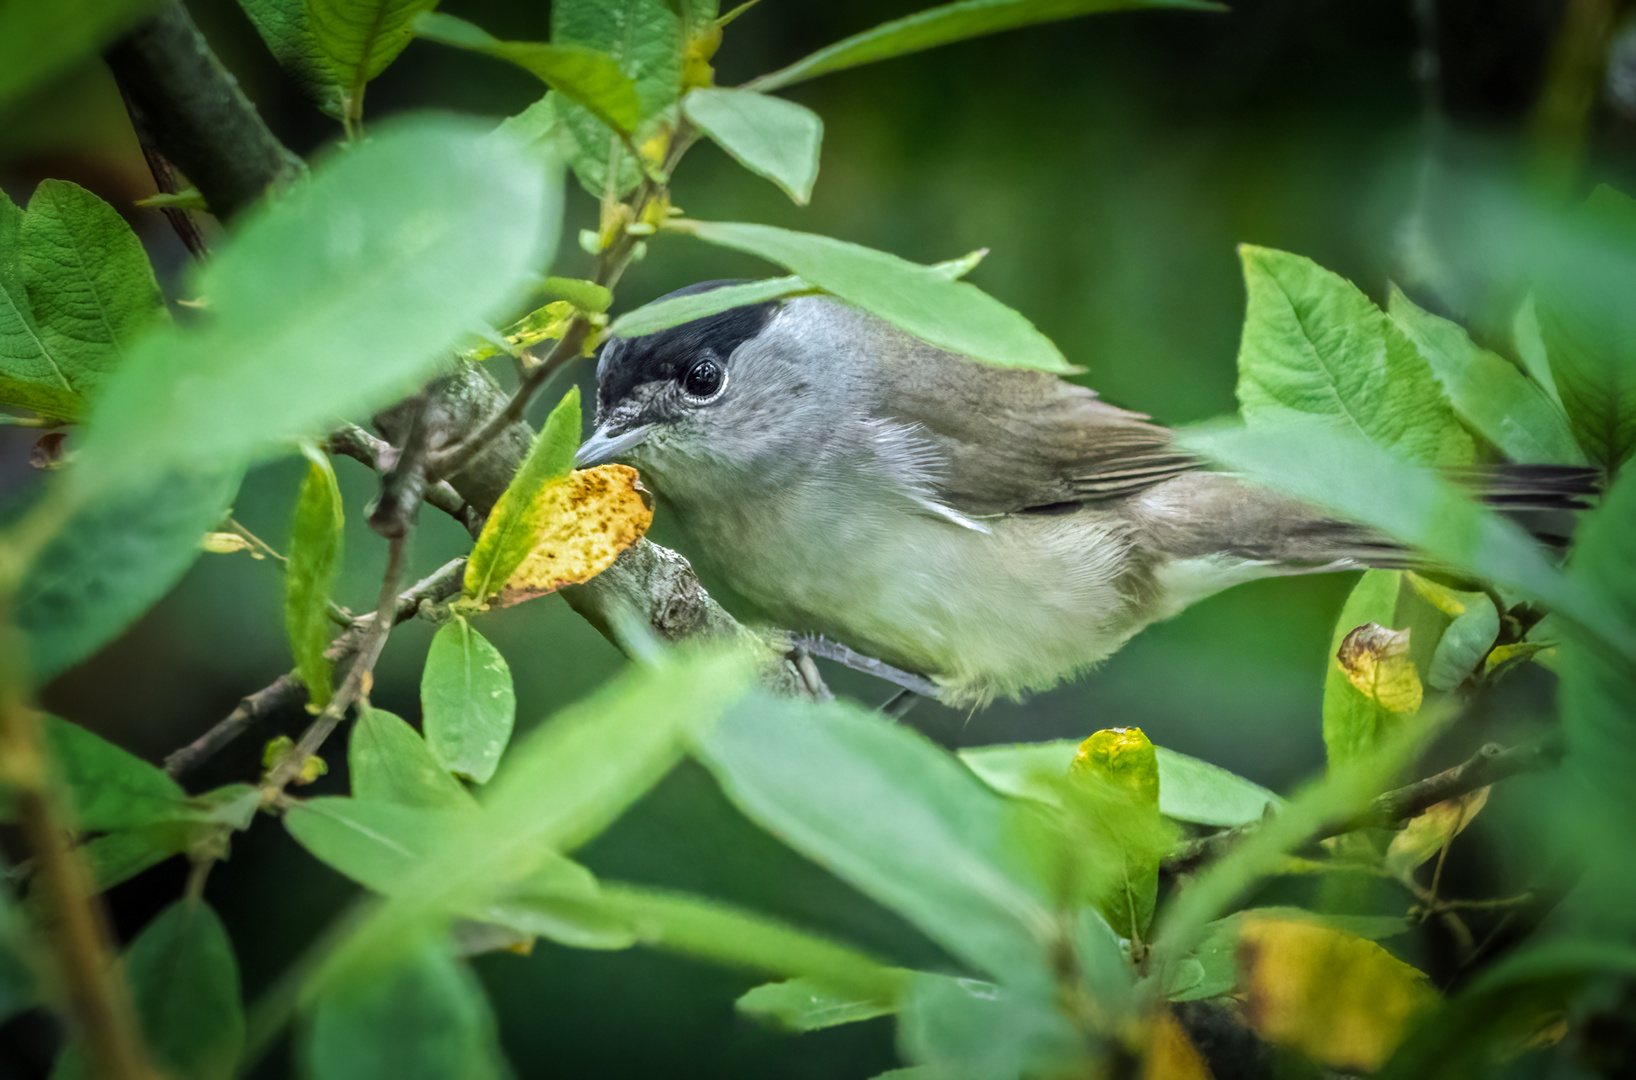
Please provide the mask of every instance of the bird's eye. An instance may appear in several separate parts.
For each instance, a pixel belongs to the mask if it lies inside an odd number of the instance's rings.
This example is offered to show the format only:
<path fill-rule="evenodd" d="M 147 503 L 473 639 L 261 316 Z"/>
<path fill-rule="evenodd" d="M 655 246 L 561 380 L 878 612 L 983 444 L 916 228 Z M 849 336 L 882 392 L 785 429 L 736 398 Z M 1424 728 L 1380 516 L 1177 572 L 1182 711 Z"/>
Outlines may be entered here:
<path fill-rule="evenodd" d="M 700 399 L 708 398 L 719 392 L 725 377 L 725 371 L 722 365 L 713 358 L 707 357 L 699 360 L 689 367 L 680 380 L 683 389 L 689 396 Z"/>

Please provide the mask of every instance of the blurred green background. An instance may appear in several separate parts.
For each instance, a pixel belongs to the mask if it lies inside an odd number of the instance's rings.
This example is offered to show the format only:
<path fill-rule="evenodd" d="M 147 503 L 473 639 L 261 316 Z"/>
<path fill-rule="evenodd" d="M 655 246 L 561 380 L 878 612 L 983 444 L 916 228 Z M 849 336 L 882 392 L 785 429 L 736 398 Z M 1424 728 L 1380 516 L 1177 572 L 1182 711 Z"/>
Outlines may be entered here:
<path fill-rule="evenodd" d="M 827 122 L 818 190 L 804 209 L 703 143 L 681 167 L 674 200 L 692 217 L 755 221 L 829 234 L 928 263 L 989 247 L 971 280 L 1032 318 L 1110 401 L 1179 425 L 1231 412 L 1243 294 L 1234 245 L 1243 241 L 1303 253 L 1381 298 L 1411 202 L 1425 126 L 1415 68 L 1417 29 L 1408 0 L 1248 0 L 1229 13 L 1130 12 L 1029 29 L 826 77 L 789 92 Z M 967 715 L 924 703 L 907 720 L 950 746 L 1084 736 L 1101 727 L 1139 725 L 1155 741 L 1284 789 L 1322 766 L 1319 705 L 1331 625 L 1353 577 L 1290 578 L 1240 587 L 1149 630 L 1077 685 Z M 732 1001 L 754 978 L 653 953 L 581 954 L 542 943 L 528 959 L 504 953 L 480 959 L 518 1075 L 866 1077 L 893 1066 L 890 1023 L 882 1020 L 793 1038 L 759 1029 L 734 1015 Z M 288 667 L 277 567 L 242 556 L 207 555 L 170 596 L 117 643 L 48 688 L 47 705 L 153 760 L 186 743 Z M 736 817 L 701 772 L 683 768 L 585 854 L 599 873 L 721 895 L 837 932 L 898 961 L 936 964 L 933 945 Z M 19 203 L 47 175 L 81 182 L 127 213 L 171 286 L 185 256 L 159 214 L 132 206 L 154 190 L 109 75 L 93 65 L 73 72 L 0 119 L 0 184 Z M 250 1002 L 291 962 L 352 893 L 350 884 L 308 858 L 269 820 L 243 837 L 208 886 L 234 937 Z M 624 660 L 557 598 L 485 615 L 482 628 L 507 656 L 517 681 L 519 722 L 531 725 L 618 671 Z M 369 116 L 429 107 L 500 117 L 521 110 L 543 90 L 530 76 L 496 61 L 417 41 L 368 92 Z M 730 86 L 919 5 L 841 0 L 767 0 L 730 27 L 716 62 L 718 82 Z M 188 7 L 277 134 L 304 154 L 339 136 L 339 129 L 300 98 L 231 0 L 194 0 Z M 771 274 L 768 266 L 682 238 L 660 238 L 618 290 L 621 310 L 698 279 Z M 351 521 L 340 601 L 358 611 L 372 604 L 385 548 L 361 523 L 373 477 L 348 460 L 338 463 Z M 235 511 L 250 529 L 282 549 L 301 466 L 289 460 L 255 470 Z M 392 637 L 379 672 L 374 701 L 413 720 L 429 627 L 414 622 Z M 510 40 L 546 37 L 549 7 L 525 0 L 450 0 L 443 8 Z M 113 893 L 118 929 L 128 936 L 180 890 L 185 870 L 177 859 Z M 1472 110 L 1503 145 L 1538 73 L 1522 58 Z M 1 1028 L 0 1076 L 40 1076 L 54 1034 L 35 1023 Z M 193 779 L 200 785 L 253 778 L 265 739 L 298 729 L 304 717 L 288 716 L 223 754 Z M 414 569 L 424 574 L 467 549 L 464 530 L 430 510 L 414 543 Z M 1514 679 L 1503 700 L 1483 703 L 1465 725 L 1500 725 L 1549 706 L 1549 683 Z M 595 219 L 595 202 L 576 188 L 556 273 L 580 276 L 591 264 L 571 239 Z M 1481 829 L 1504 828 L 1514 812 L 1496 804 L 1448 872 L 1494 875 Z M 9 490 L 28 481 L 26 433 L 0 428 L 0 482 Z M 1500 17 L 1474 23 L 1460 49 L 1515 46 L 1516 30 Z M 887 685 L 826 667 L 835 689 L 871 703 L 891 696 Z M 282 1049 L 257 1075 L 288 1074 Z M 312 790 L 345 790 L 344 767 Z M 1525 20 L 1541 5 L 1495 5 Z M 1522 783 L 1495 803 L 1527 804 Z"/>

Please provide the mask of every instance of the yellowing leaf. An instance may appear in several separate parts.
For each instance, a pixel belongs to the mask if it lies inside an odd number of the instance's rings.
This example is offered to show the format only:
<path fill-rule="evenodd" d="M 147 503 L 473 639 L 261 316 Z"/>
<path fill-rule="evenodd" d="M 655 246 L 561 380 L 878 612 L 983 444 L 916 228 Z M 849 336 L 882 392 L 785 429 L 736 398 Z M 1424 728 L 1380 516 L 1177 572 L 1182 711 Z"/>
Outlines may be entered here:
<path fill-rule="evenodd" d="M 1297 1050 L 1321 1064 L 1347 1071 L 1373 1072 L 1387 1059 L 1418 1014 L 1432 1004 L 1436 996 L 1421 972 L 1398 960 L 1379 945 L 1360 936 L 1303 920 L 1245 918 L 1240 923 L 1236 955 L 1245 1022 L 1264 1040 Z"/>
<path fill-rule="evenodd" d="M 1118 935 L 1139 942 L 1149 929 L 1156 901 L 1160 860 L 1174 837 L 1159 812 L 1159 779 L 1156 749 L 1139 728 L 1118 728 L 1099 731 L 1083 742 L 1069 769 L 1069 783 L 1061 799 L 1065 812 L 1062 835 L 1074 855 L 1068 866 L 1082 879 L 1083 897 L 1094 904 Z"/>
<path fill-rule="evenodd" d="M 1407 875 L 1434 855 L 1468 825 L 1486 803 L 1491 788 L 1484 787 L 1466 795 L 1436 803 L 1407 823 L 1392 839 L 1385 858 L 1387 871 L 1400 876 Z"/>
<path fill-rule="evenodd" d="M 1368 697 L 1393 713 L 1415 712 L 1422 704 L 1423 689 L 1417 670 L 1409 655 L 1410 630 L 1395 631 L 1375 623 L 1369 623 L 1355 629 L 1344 638 L 1336 655 L 1337 661 L 1350 682 Z"/>
<path fill-rule="evenodd" d="M 1143 1057 L 1141 1080 L 1213 1080 L 1213 1074 L 1171 1011 L 1167 1009 L 1149 1023 Z"/>
<path fill-rule="evenodd" d="M 1139 727 L 1103 729 L 1082 742 L 1070 767 L 1070 774 L 1076 776 L 1097 776 L 1136 795 L 1142 803 L 1157 807 L 1159 795 L 1159 777 L 1156 749 Z"/>
<path fill-rule="evenodd" d="M 487 519 L 466 566 L 462 595 L 481 604 L 508 580 L 531 549 L 540 529 L 542 501 L 552 484 L 570 473 L 582 426 L 578 388 L 573 387 L 552 411 L 539 435 L 535 439 L 529 453 Z"/>
<path fill-rule="evenodd" d="M 604 465 L 575 472 L 542 490 L 535 505 L 538 529 L 533 547 L 491 602 L 494 606 L 504 606 L 550 593 L 565 585 L 586 582 L 611 564 L 623 550 L 643 537 L 652 521 L 652 512 L 634 469 L 621 465 Z"/>

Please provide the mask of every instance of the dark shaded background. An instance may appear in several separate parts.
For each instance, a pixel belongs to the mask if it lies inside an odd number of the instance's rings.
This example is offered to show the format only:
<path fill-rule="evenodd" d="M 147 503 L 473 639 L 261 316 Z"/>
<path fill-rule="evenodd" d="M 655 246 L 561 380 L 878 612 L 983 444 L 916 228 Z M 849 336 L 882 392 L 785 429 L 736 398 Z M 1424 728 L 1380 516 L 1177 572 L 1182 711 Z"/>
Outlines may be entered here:
<path fill-rule="evenodd" d="M 693 217 L 764 222 L 842 237 L 927 263 L 990 247 L 971 280 L 1031 317 L 1110 400 L 1177 425 L 1231 412 L 1242 292 L 1234 244 L 1248 242 L 1304 253 L 1381 297 L 1421 167 L 1423 87 L 1415 78 L 1417 31 L 1408 0 L 1247 0 L 1231 13 L 1131 12 L 1020 31 L 823 78 L 788 93 L 827 121 L 821 177 L 811 206 L 802 209 L 704 143 L 687 158 L 675 184 L 675 201 Z M 1101 727 L 1139 725 L 1156 741 L 1283 789 L 1322 766 L 1319 708 L 1330 628 L 1352 576 L 1263 581 L 1215 598 L 1146 633 L 1077 685 L 968 716 L 925 704 L 908 719 L 941 741 L 962 745 L 1084 736 Z M 651 952 L 583 953 L 541 944 L 529 959 L 503 953 L 480 959 L 518 1075 L 868 1077 L 895 1064 L 888 1021 L 792 1038 L 737 1018 L 730 1003 L 755 979 Z M 49 707 L 154 760 L 188 741 L 287 668 L 277 567 L 242 556 L 205 556 L 175 592 L 114 646 L 48 688 Z M 737 818 L 701 771 L 682 769 L 585 854 L 599 873 L 724 895 L 838 933 L 902 962 L 937 963 L 934 946 Z M 43 176 L 77 180 L 129 215 L 170 285 L 185 255 L 159 215 L 131 205 L 154 190 L 109 76 L 91 65 L 0 118 L 0 184 L 20 203 Z M 211 876 L 208 893 L 234 935 L 250 1002 L 302 951 L 354 889 L 305 855 L 270 820 L 259 823 Z M 1444 22 L 1444 58 L 1468 58 L 1476 73 L 1456 119 L 1506 146 L 1531 100 L 1553 4 L 1445 4 L 1447 10 L 1488 15 Z M 503 650 L 516 676 L 520 723 L 531 725 L 616 672 L 624 660 L 555 597 L 485 616 L 481 629 Z M 427 106 L 497 116 L 518 112 L 543 91 L 531 76 L 498 62 L 417 41 L 368 92 L 369 116 Z M 729 86 L 918 5 L 847 0 L 769 0 L 730 27 L 716 62 L 719 82 Z M 231 0 L 194 0 L 189 8 L 276 132 L 303 154 L 339 136 L 338 128 L 297 96 Z M 697 279 L 769 274 L 768 266 L 682 238 L 660 238 L 619 289 L 620 310 Z M 373 482 L 359 465 L 338 463 L 350 516 L 347 568 L 338 599 L 358 611 L 372 604 L 385 548 L 359 520 Z M 1506 872 L 1490 837 L 1514 833 L 1529 796 L 1522 781 L 1497 797 L 1447 871 L 1497 889 Z M 282 549 L 300 465 L 284 461 L 254 471 L 235 511 L 247 526 Z M 414 622 L 392 636 L 373 699 L 412 720 L 429 627 Z M 544 39 L 549 9 L 523 0 L 449 0 L 444 8 L 504 38 Z M 128 936 L 180 890 L 186 868 L 176 859 L 112 894 L 119 931 Z M 37 1019 L 0 1028 L 0 1077 L 38 1075 L 53 1033 Z M 1464 725 L 1489 733 L 1549 706 L 1550 684 L 1515 680 Z M 198 786 L 255 778 L 264 739 L 303 723 L 296 714 L 224 754 L 191 781 Z M 427 572 L 467 548 L 464 530 L 429 510 L 415 543 L 414 570 Z M 594 220 L 594 201 L 575 190 L 556 273 L 579 276 L 590 268 L 571 238 Z M 0 428 L 0 483 L 26 483 L 28 437 Z M 837 689 L 873 703 L 891 688 L 847 672 L 829 672 Z M 313 790 L 345 790 L 340 767 Z M 282 1049 L 257 1075 L 285 1075 Z"/>

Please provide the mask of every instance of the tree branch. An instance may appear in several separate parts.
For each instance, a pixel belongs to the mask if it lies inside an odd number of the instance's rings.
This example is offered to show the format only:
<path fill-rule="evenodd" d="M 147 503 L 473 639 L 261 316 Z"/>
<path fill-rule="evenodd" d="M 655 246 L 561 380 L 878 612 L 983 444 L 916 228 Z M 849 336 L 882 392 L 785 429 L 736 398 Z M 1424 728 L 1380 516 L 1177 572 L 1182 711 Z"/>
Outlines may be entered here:
<path fill-rule="evenodd" d="M 1454 767 L 1378 796 L 1365 811 L 1346 821 L 1328 823 L 1314 830 L 1300 847 L 1331 837 L 1368 828 L 1396 829 L 1439 802 L 1459 797 L 1514 775 L 1551 769 L 1560 762 L 1564 748 L 1559 735 L 1554 733 L 1531 743 L 1506 748 L 1494 743 L 1485 744 L 1472 757 Z M 1163 862 L 1164 870 L 1173 874 L 1189 873 L 1203 864 L 1218 859 L 1262 825 L 1257 821 L 1194 839 L 1178 846 Z"/>
<path fill-rule="evenodd" d="M 155 149 L 184 172 L 201 193 L 213 214 L 225 221 L 264 196 L 268 189 L 286 186 L 305 173 L 305 164 L 272 134 L 229 72 L 218 61 L 182 4 L 174 2 L 113 45 L 105 57 L 128 100 L 139 111 Z"/>

